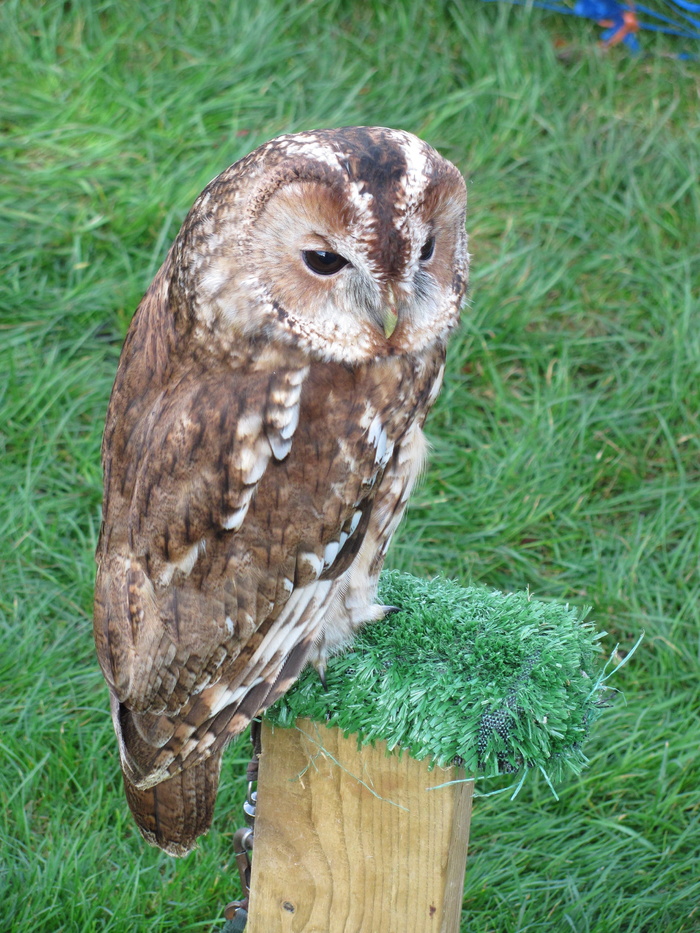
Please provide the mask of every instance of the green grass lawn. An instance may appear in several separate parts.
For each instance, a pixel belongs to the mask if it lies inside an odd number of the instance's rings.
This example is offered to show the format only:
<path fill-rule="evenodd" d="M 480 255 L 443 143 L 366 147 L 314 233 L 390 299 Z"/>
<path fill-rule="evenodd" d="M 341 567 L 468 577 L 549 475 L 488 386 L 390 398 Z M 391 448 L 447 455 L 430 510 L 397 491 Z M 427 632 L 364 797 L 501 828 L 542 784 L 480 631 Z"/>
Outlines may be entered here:
<path fill-rule="evenodd" d="M 591 607 L 609 650 L 628 651 L 644 629 L 645 642 L 615 680 L 621 694 L 590 737 L 588 770 L 560 786 L 557 803 L 543 780 L 528 782 L 512 803 L 507 794 L 477 800 L 465 887 L 464 932 L 680 933 L 700 930 L 700 422 L 700 154 L 699 65 L 672 57 L 673 42 L 645 33 L 646 58 L 596 49 L 597 27 L 589 22 L 476 2 L 179 2 L 8 0 L 0 7 L 0 120 L 2 124 L 0 330 L 0 547 L 0 930 L 41 932 L 210 930 L 237 888 L 231 840 L 240 819 L 246 747 L 229 750 L 213 830 L 193 856 L 179 862 L 143 845 L 126 810 L 104 687 L 91 644 L 91 592 L 101 493 L 99 445 L 107 401 L 127 323 L 193 199 L 212 176 L 274 134 L 326 125 L 374 123 L 403 127 L 424 137 L 460 166 L 468 181 L 473 275 L 463 328 L 452 345 L 446 387 L 430 420 L 432 465 L 391 551 L 390 565 L 421 575 L 436 573 Z"/>

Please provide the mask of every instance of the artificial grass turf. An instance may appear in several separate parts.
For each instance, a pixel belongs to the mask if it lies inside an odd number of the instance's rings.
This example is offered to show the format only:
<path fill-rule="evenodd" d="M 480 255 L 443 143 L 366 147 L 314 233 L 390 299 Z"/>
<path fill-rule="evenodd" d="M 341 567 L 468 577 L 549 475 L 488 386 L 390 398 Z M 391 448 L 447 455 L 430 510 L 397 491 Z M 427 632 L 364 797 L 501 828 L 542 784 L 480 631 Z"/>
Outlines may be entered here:
<path fill-rule="evenodd" d="M 0 329 L 0 928 L 41 932 L 204 930 L 236 890 L 231 843 L 245 789 L 246 746 L 227 751 L 214 827 L 194 856 L 178 863 L 143 845 L 125 808 L 104 688 L 91 641 L 92 554 L 100 518 L 99 441 L 125 327 L 194 197 L 224 167 L 278 132 L 356 123 L 389 124 L 417 132 L 456 162 L 468 179 L 472 275 L 463 328 L 452 342 L 443 392 L 426 426 L 433 449 L 429 468 L 390 550 L 389 565 L 423 577 L 444 576 L 585 606 L 624 654 L 644 628 L 647 638 L 614 683 L 622 694 L 589 736 L 589 768 L 557 786 L 560 803 L 536 773 L 512 803 L 505 794 L 476 801 L 464 900 L 464 929 L 474 933 L 575 930 L 579 933 L 691 933 L 699 927 L 700 631 L 700 410 L 698 69 L 675 59 L 673 41 L 644 35 L 645 57 L 598 53 L 595 23 L 479 3 L 288 2 L 5 2 L 0 5 L 0 131 L 2 135 Z"/>
<path fill-rule="evenodd" d="M 381 576 L 380 597 L 384 604 L 399 607 L 399 611 L 360 631 L 349 650 L 329 660 L 323 687 L 313 669 L 306 671 L 294 687 L 266 714 L 273 724 L 290 727 L 303 716 L 356 735 L 361 744 L 381 740 L 419 760 L 428 757 L 433 765 L 463 764 L 467 775 L 485 777 L 540 769 L 548 781 L 558 781 L 564 774 L 578 773 L 586 760 L 583 748 L 592 722 L 599 717 L 605 687 L 598 675 L 596 657 L 600 636 L 580 609 L 530 598 L 528 593 L 504 594 L 486 587 L 462 587 L 446 579 L 421 580 L 408 574 L 389 572 Z"/>

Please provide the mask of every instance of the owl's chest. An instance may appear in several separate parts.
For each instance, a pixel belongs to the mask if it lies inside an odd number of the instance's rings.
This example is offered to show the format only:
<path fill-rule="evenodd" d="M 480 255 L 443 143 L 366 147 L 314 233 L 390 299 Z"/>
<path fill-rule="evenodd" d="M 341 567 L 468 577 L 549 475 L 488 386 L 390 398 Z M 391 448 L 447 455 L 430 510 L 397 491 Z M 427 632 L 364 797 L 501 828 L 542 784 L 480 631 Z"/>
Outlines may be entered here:
<path fill-rule="evenodd" d="M 428 357 L 402 358 L 352 370 L 331 364 L 312 366 L 301 397 L 299 421 L 288 457 L 272 465 L 260 485 L 256 499 L 258 513 L 263 508 L 302 521 L 311 514 L 329 525 L 342 524 L 349 510 L 372 494 L 392 458 L 397 458 L 414 424 L 420 428 L 436 394 L 435 388 L 441 379 L 443 355 L 436 351 Z"/>
<path fill-rule="evenodd" d="M 416 418 L 424 417 L 431 404 L 431 391 L 437 379 L 441 378 L 441 369 L 444 362 L 444 352 L 437 346 L 428 353 L 417 356 L 389 358 L 351 369 L 335 364 L 311 366 L 301 401 L 300 426 L 321 430 L 329 423 L 336 425 L 342 422 L 346 425 L 346 433 L 359 435 L 372 434 L 372 423 L 378 415 L 385 430 L 395 438 Z"/>

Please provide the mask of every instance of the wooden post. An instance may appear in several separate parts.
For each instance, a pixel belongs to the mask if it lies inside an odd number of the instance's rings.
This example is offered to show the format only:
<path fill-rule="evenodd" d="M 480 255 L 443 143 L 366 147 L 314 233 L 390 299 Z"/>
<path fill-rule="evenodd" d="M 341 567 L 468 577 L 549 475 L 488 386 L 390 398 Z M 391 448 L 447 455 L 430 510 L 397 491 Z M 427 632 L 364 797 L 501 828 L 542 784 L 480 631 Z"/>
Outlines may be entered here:
<path fill-rule="evenodd" d="M 345 739 L 340 731 L 300 718 L 296 728 L 282 729 L 263 722 L 249 916 L 245 933 L 458 933 L 471 811 L 473 782 L 463 782 L 433 790 L 428 789 L 463 776 L 457 768 L 428 770 L 427 761 L 418 762 L 405 754 L 387 756 L 384 742 L 358 750 L 355 735 Z"/>

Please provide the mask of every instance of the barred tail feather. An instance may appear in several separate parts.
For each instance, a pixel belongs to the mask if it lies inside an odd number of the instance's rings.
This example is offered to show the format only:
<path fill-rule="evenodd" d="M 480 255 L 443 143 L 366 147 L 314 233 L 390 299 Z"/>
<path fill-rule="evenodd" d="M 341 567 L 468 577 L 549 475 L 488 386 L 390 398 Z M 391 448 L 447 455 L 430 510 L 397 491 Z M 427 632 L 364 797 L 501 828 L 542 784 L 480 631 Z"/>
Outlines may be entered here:
<path fill-rule="evenodd" d="M 162 849 L 172 856 L 183 857 L 194 848 L 198 837 L 209 830 L 212 820 L 222 761 L 222 751 L 217 751 L 206 759 L 166 780 L 144 790 L 138 788 L 123 774 L 127 801 L 141 833 L 147 842 Z"/>
<path fill-rule="evenodd" d="M 231 738 L 241 733 L 253 718 L 287 691 L 298 677 L 312 647 L 312 637 L 300 639 L 285 655 L 275 654 L 268 664 L 274 670 L 271 677 L 258 676 L 250 686 L 240 686 L 232 691 L 213 686 L 202 693 L 187 712 L 198 724 L 184 731 L 165 716 L 133 712 L 112 696 L 113 719 L 120 746 L 123 779 L 128 804 L 144 839 L 173 856 L 184 857 L 195 847 L 197 838 L 210 829 L 219 781 L 223 753 Z M 165 754 L 170 741 L 173 745 L 168 760 L 157 762 Z M 202 753 L 191 747 L 205 740 L 207 745 Z M 196 717 L 196 702 L 203 702 L 202 717 Z M 189 751 L 183 755 L 184 743 L 190 743 Z M 169 770 L 172 776 L 159 781 Z M 217 711 L 211 704 L 223 706 Z M 262 674 L 269 674 L 263 665 Z"/>

